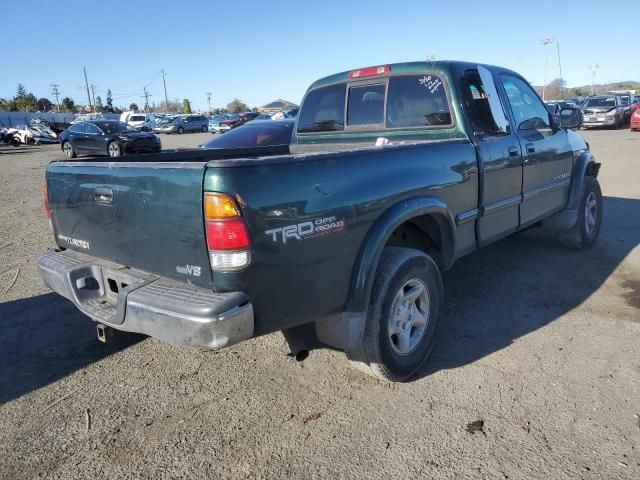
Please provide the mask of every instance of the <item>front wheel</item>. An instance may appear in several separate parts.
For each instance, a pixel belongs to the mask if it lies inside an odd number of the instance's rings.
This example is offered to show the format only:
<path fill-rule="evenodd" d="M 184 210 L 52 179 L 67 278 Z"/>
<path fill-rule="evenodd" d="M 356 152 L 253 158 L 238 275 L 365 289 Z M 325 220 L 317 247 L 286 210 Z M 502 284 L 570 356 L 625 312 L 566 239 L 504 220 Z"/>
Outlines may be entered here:
<path fill-rule="evenodd" d="M 418 250 L 395 247 L 386 247 L 383 252 L 376 272 L 367 315 L 364 335 L 360 345 L 356 348 L 347 352 L 348 358 L 362 371 L 380 379 L 388 381 L 402 381 L 408 379 L 426 362 L 434 346 L 435 334 L 440 309 L 443 299 L 443 289 L 440 273 L 436 264 L 431 257 Z"/>
<path fill-rule="evenodd" d="M 208 131 L 208 127 L 206 126 L 202 126 L 201 128 L 201 132 L 204 133 Z"/>
<path fill-rule="evenodd" d="M 603 200 L 601 190 L 598 182 L 596 178 L 591 176 L 585 176 L 583 180 L 581 196 L 578 206 L 577 219 L 575 226 L 566 232 L 561 232 L 559 239 L 565 246 L 576 249 L 587 249 L 594 245 L 599 235 L 601 227 L 603 215 Z"/>
<path fill-rule="evenodd" d="M 107 149 L 110 157 L 119 157 L 122 155 L 122 151 L 120 145 L 116 142 L 110 142 Z"/>
<path fill-rule="evenodd" d="M 67 158 L 76 158 L 77 156 L 72 144 L 68 141 L 67 141 L 63 143 L 62 148 L 63 152 Z"/>
<path fill-rule="evenodd" d="M 177 130 L 178 135 L 179 134 L 183 134 L 184 132 L 184 131 L 183 127 L 179 127 Z"/>

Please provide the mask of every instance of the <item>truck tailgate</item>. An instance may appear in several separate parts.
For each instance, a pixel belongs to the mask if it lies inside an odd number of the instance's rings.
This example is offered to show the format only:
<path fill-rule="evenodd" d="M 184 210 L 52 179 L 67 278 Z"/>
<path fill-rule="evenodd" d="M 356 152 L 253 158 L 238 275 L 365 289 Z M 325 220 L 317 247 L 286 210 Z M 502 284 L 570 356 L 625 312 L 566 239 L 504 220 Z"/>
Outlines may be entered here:
<path fill-rule="evenodd" d="M 206 287 L 213 286 L 203 223 L 203 179 L 206 162 L 165 163 L 159 162 L 110 163 L 106 162 L 54 162 L 47 168 L 46 179 L 53 230 L 58 246 L 149 272 Z"/>

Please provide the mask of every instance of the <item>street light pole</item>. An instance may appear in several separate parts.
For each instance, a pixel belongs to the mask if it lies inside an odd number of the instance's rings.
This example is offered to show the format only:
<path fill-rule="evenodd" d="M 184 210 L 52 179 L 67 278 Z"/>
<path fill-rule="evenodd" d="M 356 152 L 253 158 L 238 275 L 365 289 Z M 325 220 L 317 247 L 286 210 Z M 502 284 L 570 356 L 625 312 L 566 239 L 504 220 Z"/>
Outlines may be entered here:
<path fill-rule="evenodd" d="M 211 99 L 212 93 L 208 92 L 206 93 L 207 97 L 208 105 L 208 111 L 210 115 L 211 113 Z"/>
<path fill-rule="evenodd" d="M 594 96 L 594 89 L 596 73 L 597 69 L 599 69 L 600 66 L 598 64 L 594 64 L 587 67 L 592 70 L 592 78 L 590 96 Z"/>
<path fill-rule="evenodd" d="M 544 80 L 543 87 L 542 100 L 545 101 L 546 88 L 547 82 L 548 57 L 548 50 L 549 49 L 545 48 L 545 59 Z M 553 43 L 554 39 L 551 37 L 546 37 L 542 39 L 541 38 L 541 42 L 545 47 L 552 43 Z"/>

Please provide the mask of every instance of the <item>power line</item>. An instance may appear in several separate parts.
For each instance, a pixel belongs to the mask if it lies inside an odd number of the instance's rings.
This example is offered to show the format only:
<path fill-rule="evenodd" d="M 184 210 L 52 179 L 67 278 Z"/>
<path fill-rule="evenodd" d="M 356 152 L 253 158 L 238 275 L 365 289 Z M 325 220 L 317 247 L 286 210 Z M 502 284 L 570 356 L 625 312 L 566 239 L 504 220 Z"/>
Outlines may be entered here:
<path fill-rule="evenodd" d="M 91 100 L 91 96 L 90 96 L 88 80 L 87 79 L 86 69 L 83 65 L 84 76 L 85 80 L 85 85 L 88 98 L 88 100 L 90 108 L 92 107 Z"/>
<path fill-rule="evenodd" d="M 50 84 L 52 90 L 51 90 L 53 95 L 55 95 L 57 105 L 58 109 L 58 112 L 60 112 L 59 93 L 58 87 L 61 86 L 58 84 Z"/>
<path fill-rule="evenodd" d="M 152 96 L 146 89 L 146 87 L 143 88 L 144 94 L 141 98 L 145 98 L 145 106 L 144 108 L 145 112 L 149 110 L 148 98 L 151 96 Z"/>
<path fill-rule="evenodd" d="M 545 101 L 545 97 L 547 80 L 548 57 L 548 52 L 546 48 L 545 49 L 545 63 L 544 78 L 543 89 L 542 100 Z M 549 45 L 554 42 L 554 38 L 550 37 L 546 37 L 542 39 L 541 38 L 541 42 L 545 47 Z"/>
<path fill-rule="evenodd" d="M 168 101 L 166 85 L 166 74 L 164 70 L 165 69 L 161 70 L 161 71 L 163 79 L 164 90 L 165 100 L 165 108 L 168 109 Z"/>

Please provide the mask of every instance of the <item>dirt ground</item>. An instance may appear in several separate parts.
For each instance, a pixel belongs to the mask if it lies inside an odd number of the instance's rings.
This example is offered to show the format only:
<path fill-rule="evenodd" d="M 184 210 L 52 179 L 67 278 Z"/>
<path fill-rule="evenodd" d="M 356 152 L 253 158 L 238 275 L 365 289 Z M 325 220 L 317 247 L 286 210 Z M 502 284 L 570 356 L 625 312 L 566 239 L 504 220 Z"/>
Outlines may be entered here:
<path fill-rule="evenodd" d="M 96 340 L 95 325 L 66 300 L 45 288 L 35 268 L 37 254 L 52 245 L 52 237 L 42 211 L 41 186 L 46 163 L 62 156 L 58 147 L 0 148 L 0 479 L 42 478 L 307 478 L 596 479 L 640 479 L 640 176 L 640 132 L 598 130 L 584 133 L 602 166 L 600 180 L 605 197 L 605 218 L 599 243 L 587 253 L 567 250 L 537 231 L 516 235 L 462 259 L 444 276 L 446 305 L 432 360 L 412 383 L 384 384 L 353 370 L 342 353 L 318 348 L 302 364 L 287 356 L 286 344 L 279 333 L 263 337 L 217 352 L 173 346 L 139 336 L 120 336 L 105 345 Z M 211 135 L 163 136 L 164 146 L 196 146 Z"/>

